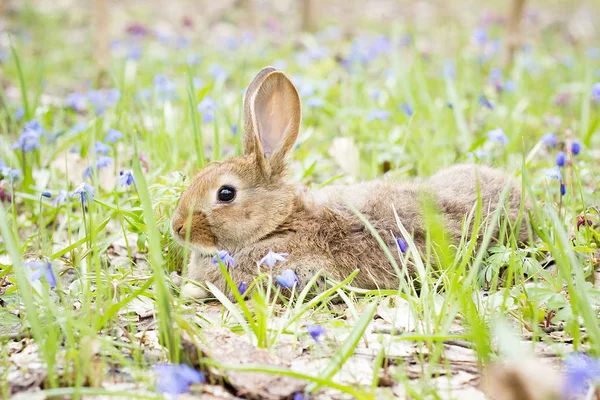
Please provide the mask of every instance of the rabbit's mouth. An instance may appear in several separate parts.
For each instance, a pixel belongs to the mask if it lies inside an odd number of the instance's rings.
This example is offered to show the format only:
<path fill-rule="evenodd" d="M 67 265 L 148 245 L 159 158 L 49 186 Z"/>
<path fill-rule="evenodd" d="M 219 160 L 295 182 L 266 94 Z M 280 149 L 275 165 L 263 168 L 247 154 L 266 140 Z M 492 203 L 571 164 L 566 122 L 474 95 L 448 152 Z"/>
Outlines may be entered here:
<path fill-rule="evenodd" d="M 214 236 L 210 230 L 209 226 L 206 223 L 204 215 L 194 214 L 189 224 L 182 221 L 181 217 L 172 219 L 171 227 L 172 235 L 181 245 L 201 254 L 214 255 L 217 250 Z"/>

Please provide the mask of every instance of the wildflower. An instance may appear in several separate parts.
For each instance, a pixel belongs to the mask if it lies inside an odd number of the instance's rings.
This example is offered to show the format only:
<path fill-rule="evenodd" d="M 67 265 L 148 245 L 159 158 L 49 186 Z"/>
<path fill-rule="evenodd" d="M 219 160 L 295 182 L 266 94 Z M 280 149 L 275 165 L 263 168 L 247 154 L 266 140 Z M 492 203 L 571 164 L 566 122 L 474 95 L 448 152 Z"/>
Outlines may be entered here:
<path fill-rule="evenodd" d="M 52 196 L 52 194 L 50 192 L 46 191 L 45 191 L 41 193 L 41 196 L 48 198 L 51 198 Z"/>
<path fill-rule="evenodd" d="M 199 65 L 201 61 L 201 57 L 199 55 L 195 54 L 188 54 L 186 58 L 186 62 L 188 66 L 195 66 Z"/>
<path fill-rule="evenodd" d="M 206 96 L 202 100 L 198 105 L 197 107 L 197 111 L 201 113 L 211 112 L 216 110 L 216 103 L 210 97 Z"/>
<path fill-rule="evenodd" d="M 466 156 L 472 159 L 474 158 L 481 159 L 485 157 L 489 157 L 490 155 L 490 153 L 486 151 L 479 149 L 478 149 L 473 152 L 469 152 L 465 155 L 468 155 Z"/>
<path fill-rule="evenodd" d="M 557 146 L 557 141 L 555 136 L 552 132 L 548 132 L 541 138 L 541 142 L 549 146 L 553 147 L 553 148 Z"/>
<path fill-rule="evenodd" d="M 387 120 L 391 114 L 390 112 L 385 110 L 378 109 L 369 113 L 367 117 L 367 121 L 371 121 L 377 119 L 383 121 Z"/>
<path fill-rule="evenodd" d="M 153 79 L 153 83 L 155 91 L 157 95 L 158 100 L 163 101 L 168 101 L 174 99 L 176 96 L 176 87 L 175 83 L 171 81 L 165 76 L 161 74 L 156 74 Z"/>
<path fill-rule="evenodd" d="M 283 263 L 287 261 L 286 257 L 290 255 L 287 253 L 277 253 L 270 250 L 267 255 L 262 258 L 259 262 L 259 265 L 265 264 L 269 267 L 271 268 L 273 267 L 279 262 Z"/>
<path fill-rule="evenodd" d="M 484 28 L 479 27 L 475 29 L 473 33 L 473 37 L 476 43 L 481 46 L 485 45 L 488 40 L 489 36 L 487 30 Z"/>
<path fill-rule="evenodd" d="M 10 193 L 5 190 L 1 185 L 0 188 L 0 201 L 5 201 L 10 202 L 12 201 L 12 197 Z"/>
<path fill-rule="evenodd" d="M 406 116 L 411 117 L 414 113 L 414 111 L 412 107 L 407 103 L 403 103 L 400 105 L 400 109 L 404 112 Z"/>
<path fill-rule="evenodd" d="M 115 129 L 111 128 L 112 129 L 109 129 L 107 134 L 105 137 L 104 141 L 108 143 L 112 143 L 113 144 L 124 137 L 123 133 Z"/>
<path fill-rule="evenodd" d="M 597 102 L 600 102 L 600 82 L 598 82 L 594 84 L 592 88 L 592 99 Z"/>
<path fill-rule="evenodd" d="M 204 124 L 210 123 L 214 121 L 215 120 L 215 116 L 214 112 L 210 111 L 205 113 L 202 115 L 202 120 L 200 121 Z"/>
<path fill-rule="evenodd" d="M 125 172 L 121 171 L 119 175 L 118 180 L 119 182 L 121 187 L 126 186 L 130 186 L 135 183 L 135 180 L 132 173 L 129 171 Z"/>
<path fill-rule="evenodd" d="M 324 100 L 322 98 L 316 97 L 311 97 L 305 101 L 305 103 L 308 107 L 317 108 L 322 108 L 325 104 Z"/>
<path fill-rule="evenodd" d="M 596 359 L 592 359 L 587 354 L 577 353 L 568 357 L 565 362 L 565 382 L 564 386 L 565 396 L 567 398 L 574 396 L 582 395 L 588 392 L 590 385 L 597 383 L 600 379 L 600 361 Z"/>
<path fill-rule="evenodd" d="M 406 253 L 408 247 L 407 243 L 403 238 L 399 237 L 397 238 L 396 239 L 396 243 L 398 247 L 402 253 Z"/>
<path fill-rule="evenodd" d="M 231 126 L 231 134 L 235 136 L 238 132 L 238 126 L 239 125 L 235 124 Z"/>
<path fill-rule="evenodd" d="M 8 178 L 10 182 L 13 182 L 21 177 L 21 170 L 17 169 L 14 169 L 7 166 L 5 166 L 0 168 L 0 173 L 4 178 Z"/>
<path fill-rule="evenodd" d="M 16 109 L 14 113 L 14 119 L 17 121 L 19 121 L 23 118 L 24 114 L 24 108 L 22 107 L 20 107 Z"/>
<path fill-rule="evenodd" d="M 509 141 L 504 132 L 502 128 L 498 128 L 488 132 L 488 140 L 497 142 L 503 145 L 507 144 Z"/>
<path fill-rule="evenodd" d="M 308 325 L 307 324 L 306 329 L 309 334 L 315 341 L 319 342 L 319 337 L 326 333 L 326 331 L 324 327 L 320 325 L 316 324 L 312 325 Z"/>
<path fill-rule="evenodd" d="M 197 77 L 194 77 L 192 80 L 193 88 L 196 89 L 201 89 L 203 86 L 204 88 L 204 81 L 201 79 Z"/>
<path fill-rule="evenodd" d="M 555 159 L 556 163 L 559 167 L 563 167 L 565 165 L 566 161 L 566 157 L 565 153 L 561 151 L 557 153 Z"/>
<path fill-rule="evenodd" d="M 51 288 L 56 288 L 56 276 L 54 273 L 51 263 L 42 261 L 23 262 L 23 266 L 30 268 L 31 270 L 30 280 L 33 282 L 39 280 L 43 275 L 47 281 Z"/>
<path fill-rule="evenodd" d="M 309 400 L 309 397 L 304 395 L 302 392 L 295 392 L 293 399 L 294 400 Z"/>
<path fill-rule="evenodd" d="M 479 104 L 491 110 L 494 108 L 492 104 L 487 98 L 486 96 L 482 94 L 482 95 L 479 96 Z"/>
<path fill-rule="evenodd" d="M 66 106 L 76 112 L 80 112 L 85 110 L 87 102 L 86 96 L 78 92 L 72 92 L 66 95 L 65 102 Z"/>
<path fill-rule="evenodd" d="M 571 145 L 571 152 L 573 155 L 577 155 L 579 154 L 581 150 L 581 146 L 579 142 L 573 142 Z"/>
<path fill-rule="evenodd" d="M 34 150 L 40 148 L 39 138 L 39 134 L 32 130 L 23 130 L 20 136 L 18 141 L 14 143 L 11 147 L 13 149 L 20 149 L 25 152 L 29 152 Z"/>
<path fill-rule="evenodd" d="M 120 98 L 121 94 L 118 89 L 115 88 L 113 89 L 91 90 L 87 92 L 87 98 L 92 104 L 95 110 L 96 114 L 101 115 L 108 108 L 114 105 Z"/>
<path fill-rule="evenodd" d="M 217 64 L 214 64 L 209 67 L 209 72 L 213 77 L 215 80 L 220 81 L 225 81 L 228 77 L 229 75 L 227 71 L 221 66 Z"/>
<path fill-rule="evenodd" d="M 53 206 L 56 207 L 60 206 L 62 204 L 66 203 L 67 197 L 67 192 L 63 190 L 59 190 L 58 194 L 57 194 L 52 203 Z"/>
<path fill-rule="evenodd" d="M 237 287 L 238 291 L 240 295 L 244 295 L 247 289 L 247 283 L 244 281 L 242 281 Z"/>
<path fill-rule="evenodd" d="M 175 395 L 179 395 L 188 392 L 191 385 L 196 384 L 201 384 L 205 382 L 205 376 L 200 372 L 184 364 L 159 364 L 154 367 L 154 370 L 158 377 L 157 390 L 161 393 L 166 393 Z"/>
<path fill-rule="evenodd" d="M 69 195 L 71 197 L 78 197 L 81 202 L 84 203 L 89 199 L 91 203 L 94 199 L 95 187 L 92 186 L 85 182 L 83 182 L 75 188 Z"/>
<path fill-rule="evenodd" d="M 545 172 L 546 176 L 552 179 L 559 180 L 557 181 L 562 181 L 562 175 L 561 171 L 559 167 L 555 167 L 545 170 Z"/>
<path fill-rule="evenodd" d="M 130 35 L 140 37 L 146 36 L 149 32 L 147 27 L 141 23 L 135 22 L 130 24 L 126 27 L 126 32 Z"/>
<path fill-rule="evenodd" d="M 219 250 L 212 260 L 212 263 L 216 265 L 219 264 L 219 260 L 224 265 L 230 267 L 235 267 L 235 259 L 231 256 L 229 252 L 225 250 Z"/>
<path fill-rule="evenodd" d="M 110 148 L 107 144 L 97 141 L 96 142 L 94 146 L 96 154 L 102 154 L 107 155 L 110 149 Z"/>
<path fill-rule="evenodd" d="M 127 48 L 126 57 L 127 58 L 131 60 L 140 60 L 143 54 L 143 49 L 140 45 L 132 44 Z"/>
<path fill-rule="evenodd" d="M 285 269 L 281 275 L 276 276 L 276 282 L 283 288 L 292 289 L 296 285 L 300 286 L 300 281 L 296 273 L 289 269 Z"/>
<path fill-rule="evenodd" d="M 591 220 L 586 219 L 586 217 L 584 214 L 580 214 L 577 218 L 577 224 L 576 226 L 578 231 L 582 225 L 585 225 L 592 226 L 593 224 Z"/>
<path fill-rule="evenodd" d="M 561 182 L 560 186 L 560 190 L 561 196 L 564 196 L 566 193 L 566 188 L 565 184 Z"/>

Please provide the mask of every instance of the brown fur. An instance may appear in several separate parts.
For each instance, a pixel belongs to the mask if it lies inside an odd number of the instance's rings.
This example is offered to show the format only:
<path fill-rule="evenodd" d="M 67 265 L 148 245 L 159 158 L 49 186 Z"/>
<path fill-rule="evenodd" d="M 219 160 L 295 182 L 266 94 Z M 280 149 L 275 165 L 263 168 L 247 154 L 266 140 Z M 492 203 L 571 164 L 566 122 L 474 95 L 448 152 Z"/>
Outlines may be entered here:
<path fill-rule="evenodd" d="M 484 218 L 495 209 L 501 193 L 511 180 L 502 172 L 488 167 L 472 165 L 457 165 L 441 171 L 421 184 L 404 184 L 383 180 L 344 186 L 336 185 L 306 193 L 285 181 L 286 157 L 296 140 L 300 124 L 300 102 L 295 88 L 283 73 L 267 68 L 260 72 L 248 88 L 244 104 L 246 127 L 244 143 L 245 155 L 203 168 L 182 196 L 172 221 L 174 235 L 183 243 L 189 230 L 189 245 L 192 250 L 187 279 L 199 282 L 210 281 L 223 291 L 225 283 L 219 269 L 211 261 L 218 248 L 229 251 L 237 262 L 231 273 L 235 282 L 245 281 L 250 283 L 258 273 L 257 262 L 270 251 L 290 253 L 287 262 L 275 266 L 272 272 L 277 275 L 283 269 L 294 269 L 303 285 L 321 269 L 335 279 L 342 280 L 358 268 L 360 272 L 352 284 L 369 289 L 398 287 L 398 278 L 380 246 L 367 228 L 345 203 L 350 203 L 362 213 L 376 229 L 399 262 L 395 238 L 401 235 L 394 216 L 394 208 L 418 249 L 425 251 L 426 231 L 420 200 L 424 196 L 432 199 L 439 210 L 451 242 L 456 243 L 461 235 L 464 221 L 477 200 L 477 182 L 479 182 Z M 508 197 L 508 214 L 512 222 L 518 218 L 521 201 L 520 186 L 513 182 Z M 224 204 L 217 202 L 217 189 L 226 184 L 238 189 L 234 202 Z M 207 297 L 208 292 L 188 284 L 184 289 L 184 296 Z M 520 239 L 525 241 L 527 233 L 525 219 L 520 228 Z"/>

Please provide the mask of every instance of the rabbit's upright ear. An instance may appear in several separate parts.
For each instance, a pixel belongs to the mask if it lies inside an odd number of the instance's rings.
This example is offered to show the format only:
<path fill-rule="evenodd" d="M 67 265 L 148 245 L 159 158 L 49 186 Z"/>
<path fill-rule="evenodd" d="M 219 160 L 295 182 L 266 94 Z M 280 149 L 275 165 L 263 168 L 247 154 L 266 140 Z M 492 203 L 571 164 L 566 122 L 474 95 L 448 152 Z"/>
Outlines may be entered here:
<path fill-rule="evenodd" d="M 252 100 L 254 95 L 268 74 L 277 70 L 274 68 L 269 66 L 264 68 L 259 72 L 246 89 L 243 106 L 244 110 L 244 125 L 243 148 L 244 154 L 251 154 L 256 152 L 255 143 L 257 139 L 256 133 L 254 127 L 252 115 Z"/>
<path fill-rule="evenodd" d="M 258 139 L 255 143 L 255 151 L 260 164 L 266 159 L 268 172 L 272 176 L 278 176 L 284 172 L 286 165 L 286 157 L 292 148 L 297 138 L 299 132 L 301 119 L 301 106 L 299 96 L 295 87 L 288 77 L 281 71 L 273 71 L 267 75 L 252 98 L 252 106 L 251 111 L 254 133 Z"/>

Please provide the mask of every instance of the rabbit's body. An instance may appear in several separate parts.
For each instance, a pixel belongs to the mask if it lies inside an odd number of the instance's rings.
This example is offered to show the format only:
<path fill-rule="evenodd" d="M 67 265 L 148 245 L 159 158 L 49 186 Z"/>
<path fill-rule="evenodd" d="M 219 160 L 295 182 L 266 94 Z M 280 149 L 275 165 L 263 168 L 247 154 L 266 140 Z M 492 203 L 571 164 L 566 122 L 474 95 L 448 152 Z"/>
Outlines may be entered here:
<path fill-rule="evenodd" d="M 400 265 L 396 238 L 401 237 L 394 211 L 420 251 L 425 249 L 426 229 L 420 200 L 429 198 L 439 211 L 451 243 L 456 243 L 461 235 L 465 218 L 477 202 L 479 186 L 485 216 L 495 208 L 509 180 L 505 174 L 492 168 L 474 165 L 457 165 L 441 171 L 423 183 L 407 184 L 384 180 L 348 185 L 332 185 L 319 190 L 306 192 L 284 181 L 285 157 L 295 142 L 300 119 L 297 93 L 285 75 L 269 68 L 262 70 L 247 90 L 245 102 L 246 121 L 245 154 L 203 169 L 183 195 L 173 220 L 173 231 L 183 242 L 187 236 L 192 253 L 187 278 L 201 283 L 209 281 L 223 291 L 226 281 L 212 260 L 217 250 L 226 250 L 234 257 L 236 265 L 229 270 L 235 282 L 250 282 L 257 276 L 259 268 L 277 275 L 284 269 L 291 269 L 297 274 L 301 285 L 305 284 L 320 270 L 337 280 L 342 280 L 358 268 L 359 272 L 352 284 L 367 289 L 398 288 L 398 278 L 379 243 L 348 204 L 362 213 L 377 231 Z M 517 221 L 521 200 L 520 187 L 512 183 L 507 200 L 510 220 Z M 289 254 L 285 263 L 278 263 L 272 268 L 257 263 L 270 251 Z M 194 285 L 184 286 L 184 295 L 198 298 L 208 296 L 208 292 Z M 524 221 L 520 229 L 520 238 L 524 240 L 527 234 Z"/>

